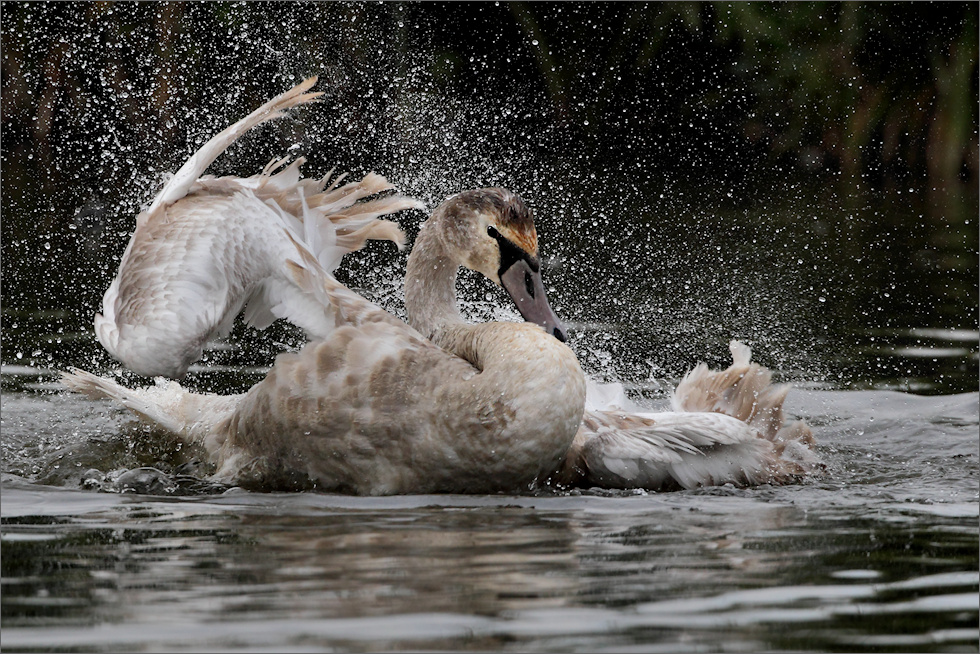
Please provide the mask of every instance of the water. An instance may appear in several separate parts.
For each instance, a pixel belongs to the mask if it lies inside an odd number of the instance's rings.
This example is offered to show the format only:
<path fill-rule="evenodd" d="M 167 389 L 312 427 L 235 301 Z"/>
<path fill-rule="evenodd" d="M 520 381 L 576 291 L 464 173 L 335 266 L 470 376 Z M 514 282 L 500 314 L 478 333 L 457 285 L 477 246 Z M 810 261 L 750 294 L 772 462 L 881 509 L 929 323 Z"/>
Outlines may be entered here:
<path fill-rule="evenodd" d="M 316 493 L 266 494 L 219 488 L 155 488 L 156 495 L 85 490 L 97 469 L 106 481 L 141 465 L 173 473 L 192 453 L 178 453 L 112 406 L 62 393 L 51 375 L 32 368 L 4 368 L 2 519 L 3 647 L 9 651 L 273 650 L 277 651 L 422 649 L 541 651 L 715 651 L 802 650 L 825 651 L 975 651 L 978 644 L 978 393 L 920 396 L 885 390 L 796 390 L 789 397 L 787 412 L 813 424 L 827 471 L 796 486 L 741 489 L 727 487 L 662 494 L 590 491 L 534 496 L 420 496 L 361 498 Z"/>

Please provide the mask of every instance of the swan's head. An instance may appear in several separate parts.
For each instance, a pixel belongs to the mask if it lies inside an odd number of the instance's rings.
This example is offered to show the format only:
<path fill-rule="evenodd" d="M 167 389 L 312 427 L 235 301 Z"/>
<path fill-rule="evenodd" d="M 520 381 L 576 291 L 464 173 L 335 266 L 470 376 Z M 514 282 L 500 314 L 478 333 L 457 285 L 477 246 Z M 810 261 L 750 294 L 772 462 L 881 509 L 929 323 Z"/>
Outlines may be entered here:
<path fill-rule="evenodd" d="M 466 191 L 450 197 L 433 214 L 441 218 L 444 247 L 464 266 L 480 273 L 504 288 L 513 300 L 524 319 L 539 325 L 562 342 L 566 340 L 566 329 L 550 307 L 542 282 L 540 259 L 538 255 L 537 236 L 531 211 L 519 196 L 503 188 L 486 188 Z"/>

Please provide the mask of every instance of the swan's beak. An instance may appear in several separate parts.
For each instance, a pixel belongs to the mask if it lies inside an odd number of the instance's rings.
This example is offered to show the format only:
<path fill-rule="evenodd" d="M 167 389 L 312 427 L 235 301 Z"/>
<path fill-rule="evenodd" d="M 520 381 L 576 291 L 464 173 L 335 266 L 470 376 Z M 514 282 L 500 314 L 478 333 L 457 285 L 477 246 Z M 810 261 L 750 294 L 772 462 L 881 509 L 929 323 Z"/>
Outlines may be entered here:
<path fill-rule="evenodd" d="M 563 343 L 567 340 L 565 327 L 553 312 L 546 297 L 540 272 L 533 270 L 526 260 L 518 259 L 500 276 L 501 284 L 514 301 L 523 318 L 527 321 L 535 323 L 541 326 L 549 333 Z"/>

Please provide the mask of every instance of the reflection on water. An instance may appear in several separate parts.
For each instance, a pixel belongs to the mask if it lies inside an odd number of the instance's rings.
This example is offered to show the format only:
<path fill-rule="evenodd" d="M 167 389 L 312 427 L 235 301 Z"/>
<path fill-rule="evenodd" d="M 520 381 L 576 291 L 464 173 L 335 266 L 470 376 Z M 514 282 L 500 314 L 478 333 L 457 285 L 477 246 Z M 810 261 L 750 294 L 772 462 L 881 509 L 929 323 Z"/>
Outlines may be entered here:
<path fill-rule="evenodd" d="M 977 393 L 928 397 L 885 391 L 794 391 L 786 410 L 815 424 L 828 472 L 801 485 L 744 489 L 727 487 L 663 494 L 584 492 L 554 496 L 416 496 L 361 498 L 312 493 L 256 494 L 235 489 L 184 498 L 78 490 L 86 468 L 144 465 L 178 468 L 188 456 L 164 455 L 140 439 L 153 440 L 110 405 L 55 392 L 44 377 L 21 375 L 3 395 L 2 610 L 6 650 L 271 649 L 278 650 L 490 649 L 522 651 L 868 650 L 885 651 L 975 651 L 978 644 L 978 472 L 976 442 L 980 403 Z"/>
<path fill-rule="evenodd" d="M 890 650 L 911 644 L 938 649 L 977 642 L 976 532 L 962 528 L 965 516 L 930 515 L 914 522 L 899 510 L 882 519 L 857 520 L 845 513 L 730 491 L 717 494 L 682 493 L 664 496 L 482 497 L 431 496 L 381 499 L 235 494 L 205 501 L 166 502 L 110 495 L 70 516 L 33 516 L 22 494 L 49 495 L 43 502 L 72 507 L 73 492 L 39 489 L 8 478 L 4 491 L 18 497 L 4 521 L 4 641 L 13 649 L 72 648 L 126 649 L 143 642 L 166 648 L 308 646 L 366 649 L 486 648 L 591 650 L 600 646 L 716 647 L 721 643 L 744 648 L 822 649 L 876 644 Z"/>

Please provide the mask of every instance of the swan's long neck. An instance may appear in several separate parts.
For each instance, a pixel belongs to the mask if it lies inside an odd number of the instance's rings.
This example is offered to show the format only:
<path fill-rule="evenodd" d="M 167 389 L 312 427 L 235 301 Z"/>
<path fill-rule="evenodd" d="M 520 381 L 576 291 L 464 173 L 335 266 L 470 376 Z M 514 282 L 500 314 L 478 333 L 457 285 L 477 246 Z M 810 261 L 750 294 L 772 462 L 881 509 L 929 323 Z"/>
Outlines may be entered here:
<path fill-rule="evenodd" d="M 534 323 L 496 323 L 466 324 L 459 313 L 456 296 L 456 281 L 460 258 L 452 254 L 464 250 L 462 238 L 438 209 L 420 231 L 408 261 L 405 284 L 406 308 L 410 325 L 438 346 L 469 362 L 475 369 L 473 374 L 452 387 L 452 403 L 469 408 L 493 438 L 490 444 L 479 438 L 472 439 L 473 457 L 496 459 L 501 467 L 493 473 L 498 482 L 509 474 L 505 468 L 515 461 L 534 461 L 533 479 L 543 479 L 557 469 L 581 423 L 585 401 L 585 379 L 574 353 L 564 344 Z M 510 478 L 504 484 L 527 483 L 528 477 L 526 468 L 520 479 Z"/>
<path fill-rule="evenodd" d="M 405 303 L 409 324 L 427 338 L 436 338 L 439 332 L 449 326 L 460 324 L 464 322 L 458 310 L 456 294 L 456 282 L 459 263 L 449 256 L 437 233 L 437 224 L 430 220 L 421 229 L 408 260 L 405 281 Z"/>

